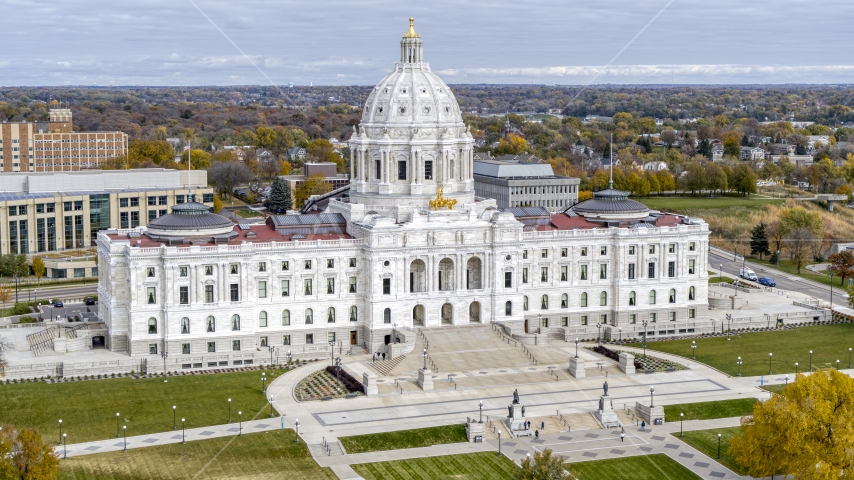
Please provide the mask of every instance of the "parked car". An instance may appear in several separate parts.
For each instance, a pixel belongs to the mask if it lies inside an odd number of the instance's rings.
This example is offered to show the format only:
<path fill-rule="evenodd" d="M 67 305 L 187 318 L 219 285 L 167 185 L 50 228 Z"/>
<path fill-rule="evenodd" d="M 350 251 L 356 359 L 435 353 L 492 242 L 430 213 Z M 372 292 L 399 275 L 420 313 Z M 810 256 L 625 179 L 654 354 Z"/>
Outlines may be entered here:
<path fill-rule="evenodd" d="M 92 297 L 86 297 L 85 301 L 85 305 L 95 305 L 96 303 L 94 298 Z"/>
<path fill-rule="evenodd" d="M 54 307 L 60 308 L 65 306 L 61 300 L 56 300 L 54 303 Z"/>
<path fill-rule="evenodd" d="M 777 286 L 775 282 L 772 278 L 768 277 L 760 277 L 757 282 L 764 286 L 773 287 Z"/>
<path fill-rule="evenodd" d="M 742 268 L 741 267 L 739 276 L 742 278 L 753 281 L 758 281 L 758 278 L 754 271 L 748 268 Z"/>

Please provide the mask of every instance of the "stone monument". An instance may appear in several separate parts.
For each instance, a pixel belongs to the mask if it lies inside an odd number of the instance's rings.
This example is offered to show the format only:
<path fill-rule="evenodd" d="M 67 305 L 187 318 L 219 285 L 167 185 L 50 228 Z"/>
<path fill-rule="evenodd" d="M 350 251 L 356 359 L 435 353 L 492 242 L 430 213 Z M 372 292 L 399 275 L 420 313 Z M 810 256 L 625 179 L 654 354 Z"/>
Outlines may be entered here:
<path fill-rule="evenodd" d="M 363 373 L 363 383 L 365 390 L 365 396 L 374 396 L 378 395 L 377 376 L 374 374 L 367 371 Z"/>
<path fill-rule="evenodd" d="M 584 360 L 578 357 L 571 357 L 569 365 L 569 372 L 573 377 L 578 378 L 585 378 L 585 369 Z"/>
<path fill-rule="evenodd" d="M 600 398 L 598 411 L 594 415 L 601 425 L 606 428 L 617 427 L 621 426 L 621 424 L 615 412 L 614 412 L 611 398 L 608 394 L 609 387 L 606 380 L 603 386 L 604 393 Z"/>
<path fill-rule="evenodd" d="M 525 407 L 520 402 L 518 390 L 514 390 L 513 401 L 508 407 L 508 415 L 504 423 L 513 436 L 532 436 L 531 430 L 528 427 L 526 418 L 525 417 Z"/>
<path fill-rule="evenodd" d="M 432 371 L 428 369 L 424 368 L 418 370 L 418 378 L 417 382 L 420 387 L 425 391 L 430 391 L 434 389 Z"/>
<path fill-rule="evenodd" d="M 623 352 L 619 354 L 619 367 L 622 371 L 628 375 L 635 375 L 636 369 L 634 363 L 634 355 L 629 353 Z"/>

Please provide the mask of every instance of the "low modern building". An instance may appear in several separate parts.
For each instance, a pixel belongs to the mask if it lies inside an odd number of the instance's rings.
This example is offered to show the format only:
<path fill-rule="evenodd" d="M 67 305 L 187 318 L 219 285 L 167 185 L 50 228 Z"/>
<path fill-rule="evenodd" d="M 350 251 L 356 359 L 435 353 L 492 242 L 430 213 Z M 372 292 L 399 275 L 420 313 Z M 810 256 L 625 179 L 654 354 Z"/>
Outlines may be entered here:
<path fill-rule="evenodd" d="M 136 228 L 168 213 L 170 207 L 187 201 L 188 189 L 192 189 L 191 198 L 212 205 L 214 192 L 207 184 L 207 171 L 183 171 L 155 168 L 130 170 L 27 173 L 9 173 L 0 175 L 0 253 L 32 254 L 90 247 L 99 230 L 111 228 Z M 57 268 L 56 278 L 64 278 Z"/>
<path fill-rule="evenodd" d="M 489 161 L 474 161 L 474 186 L 476 195 L 485 198 L 492 198 L 496 200 L 499 208 L 528 207 L 544 207 L 553 212 L 562 210 L 577 203 L 580 179 L 555 175 L 550 164 L 541 163 L 524 163 L 493 160 Z"/>
<path fill-rule="evenodd" d="M 0 171 L 5 172 L 36 172 L 73 171 L 89 168 L 96 168 L 107 159 L 128 155 L 128 135 L 122 132 L 72 132 L 72 113 L 70 109 L 53 108 L 49 112 L 49 120 L 45 122 L 8 122 L 0 123 Z"/>

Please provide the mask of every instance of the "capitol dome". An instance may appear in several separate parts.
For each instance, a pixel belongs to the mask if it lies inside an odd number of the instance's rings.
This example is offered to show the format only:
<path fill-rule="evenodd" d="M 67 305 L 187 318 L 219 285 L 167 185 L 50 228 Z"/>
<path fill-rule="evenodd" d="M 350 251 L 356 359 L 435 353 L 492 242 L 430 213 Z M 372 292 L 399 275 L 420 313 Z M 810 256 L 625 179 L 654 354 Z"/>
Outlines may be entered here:
<path fill-rule="evenodd" d="M 360 124 L 350 139 L 351 159 L 350 203 L 362 204 L 382 211 L 398 207 L 413 208 L 427 208 L 430 200 L 436 198 L 440 188 L 444 197 L 455 200 L 458 209 L 474 202 L 473 159 L 474 141 L 462 118 L 459 106 L 450 88 L 430 68 L 423 58 L 423 40 L 414 27 L 414 19 L 410 18 L 409 28 L 400 41 L 400 60 L 394 64 L 394 69 L 375 86 L 365 103 Z"/>

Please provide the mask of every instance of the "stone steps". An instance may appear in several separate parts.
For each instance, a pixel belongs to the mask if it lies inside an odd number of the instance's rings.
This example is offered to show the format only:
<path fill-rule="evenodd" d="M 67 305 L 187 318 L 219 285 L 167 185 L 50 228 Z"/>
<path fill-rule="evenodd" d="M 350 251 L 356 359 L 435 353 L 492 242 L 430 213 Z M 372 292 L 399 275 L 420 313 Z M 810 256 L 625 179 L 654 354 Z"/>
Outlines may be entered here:
<path fill-rule="evenodd" d="M 309 444 L 308 446 L 311 453 L 313 457 L 328 456 L 340 456 L 345 454 L 341 446 L 337 440 L 333 442 L 328 442 L 325 444 L 321 443 L 317 444 Z"/>
<path fill-rule="evenodd" d="M 402 355 L 390 360 L 381 361 L 368 363 L 369 366 L 383 376 L 389 376 L 391 371 L 406 358 L 406 355 Z"/>

